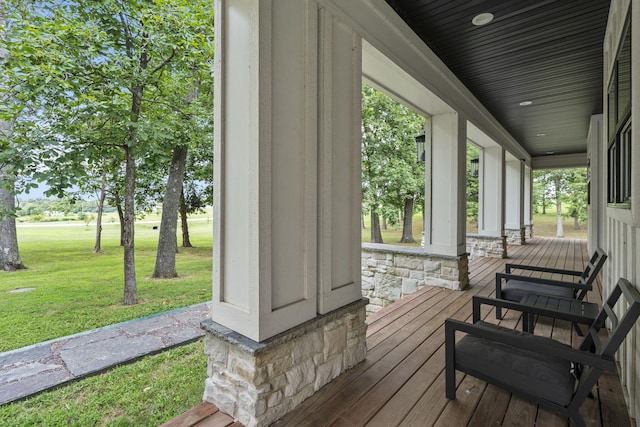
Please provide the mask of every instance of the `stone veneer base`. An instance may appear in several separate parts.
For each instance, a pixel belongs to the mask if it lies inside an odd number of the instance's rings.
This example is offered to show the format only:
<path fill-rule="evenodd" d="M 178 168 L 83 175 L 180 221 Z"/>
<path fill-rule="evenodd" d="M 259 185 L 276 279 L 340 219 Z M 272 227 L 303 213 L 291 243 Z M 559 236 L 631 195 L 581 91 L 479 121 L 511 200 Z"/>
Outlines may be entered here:
<path fill-rule="evenodd" d="M 329 313 L 318 317 L 267 340 L 258 343 L 209 319 L 200 324 L 205 331 L 205 352 L 208 357 L 208 377 L 205 383 L 204 400 L 213 403 L 222 411 L 232 416 L 247 427 L 267 426 L 291 411 L 303 401 L 340 374 L 366 358 L 366 297 Z"/>
<path fill-rule="evenodd" d="M 526 244 L 526 234 L 525 227 L 518 229 L 505 229 L 505 232 L 507 240 L 507 244 L 512 245 L 522 245 Z"/>
<path fill-rule="evenodd" d="M 508 257 L 507 248 L 507 240 L 506 236 L 502 236 L 498 237 L 494 236 L 488 236 L 476 234 L 466 234 L 466 247 L 467 251 L 470 255 L 470 259 L 477 257 L 504 258 Z"/>
<path fill-rule="evenodd" d="M 369 313 L 374 312 L 426 286 L 435 286 L 458 290 L 466 289 L 469 285 L 468 254 L 457 256 L 436 255 L 427 253 L 421 248 L 408 247 L 368 243 L 362 243 L 362 294 L 371 301 L 367 309 Z"/>
<path fill-rule="evenodd" d="M 528 239 L 532 239 L 534 235 L 534 224 L 528 224 L 526 225 L 525 226 L 525 238 Z"/>

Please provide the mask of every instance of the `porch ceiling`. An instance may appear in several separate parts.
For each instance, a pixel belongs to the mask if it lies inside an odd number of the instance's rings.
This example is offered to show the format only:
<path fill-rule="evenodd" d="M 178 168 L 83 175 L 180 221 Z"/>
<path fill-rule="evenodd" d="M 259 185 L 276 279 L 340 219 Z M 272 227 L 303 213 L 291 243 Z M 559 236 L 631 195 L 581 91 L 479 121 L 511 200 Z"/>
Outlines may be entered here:
<path fill-rule="evenodd" d="M 385 0 L 399 15 L 510 133 L 533 157 L 544 156 L 551 152 L 555 154 L 585 153 L 587 148 L 586 138 L 591 115 L 602 113 L 603 81 L 603 42 L 610 0 L 525 0 L 515 1 L 493 0 L 478 1 L 458 0 Z M 488 12 L 494 15 L 493 21 L 483 26 L 474 26 L 471 21 L 476 15 Z M 531 101 L 532 105 L 520 106 L 523 101 Z"/>

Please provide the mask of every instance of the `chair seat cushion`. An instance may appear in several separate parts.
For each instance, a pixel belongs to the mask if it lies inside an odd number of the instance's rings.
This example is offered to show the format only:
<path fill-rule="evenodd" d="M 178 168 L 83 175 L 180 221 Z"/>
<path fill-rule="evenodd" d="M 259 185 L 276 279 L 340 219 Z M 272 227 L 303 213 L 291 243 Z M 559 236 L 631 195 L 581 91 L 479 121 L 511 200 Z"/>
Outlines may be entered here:
<path fill-rule="evenodd" d="M 575 297 L 573 288 L 524 281 L 512 279 L 507 281 L 502 287 L 502 298 L 513 301 L 521 301 L 524 296 L 531 293 L 556 297 L 574 299 Z"/>
<path fill-rule="evenodd" d="M 494 380 L 499 385 L 517 393 L 518 392 L 544 399 L 565 406 L 570 402 L 574 389 L 575 379 L 571 372 L 571 363 L 567 361 L 488 340 L 467 334 L 455 345 L 455 352 L 456 368 L 464 372 L 473 371 Z M 484 328 L 497 329 L 509 334 L 516 334 L 541 346 L 565 346 L 560 343 L 544 337 L 536 336 L 481 322 L 475 324 Z"/>

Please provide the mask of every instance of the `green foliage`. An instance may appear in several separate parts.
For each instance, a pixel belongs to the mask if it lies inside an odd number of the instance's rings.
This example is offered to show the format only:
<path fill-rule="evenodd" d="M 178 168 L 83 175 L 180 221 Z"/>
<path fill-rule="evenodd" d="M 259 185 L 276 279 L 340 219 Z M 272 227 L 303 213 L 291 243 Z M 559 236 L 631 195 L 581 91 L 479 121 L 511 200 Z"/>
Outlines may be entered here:
<path fill-rule="evenodd" d="M 558 189 L 559 202 L 564 206 L 563 214 L 575 219 L 577 223 L 587 221 L 587 177 L 585 168 L 572 168 L 570 169 L 542 170 L 534 170 L 534 179 L 533 196 L 534 212 L 546 211 L 552 203 L 555 208 L 556 176 L 560 185 Z"/>
<path fill-rule="evenodd" d="M 399 211 L 403 208 L 405 198 L 416 198 L 419 206 L 424 197 L 424 164 L 416 161 L 415 137 L 424 132 L 424 118 L 383 94 L 364 84 L 362 90 L 362 189 L 363 211 L 367 212 L 374 209 L 388 219 L 397 218 Z"/>
<path fill-rule="evenodd" d="M 479 182 L 478 178 L 472 176 L 471 167 L 471 159 L 475 159 L 479 158 L 480 151 L 479 148 L 472 144 L 468 143 L 466 150 L 466 193 L 467 215 L 468 220 L 477 226 L 478 216 L 478 188 Z"/>
<path fill-rule="evenodd" d="M 2 117 L 15 121 L 14 143 L 0 154 L 0 165 L 8 161 L 24 179 L 47 182 L 50 194 L 63 195 L 74 185 L 82 187 L 83 191 L 93 191 L 97 186 L 95 177 L 101 177 L 102 171 L 108 170 L 110 194 L 123 191 L 123 148 L 134 148 L 139 178 L 136 204 L 139 209 L 155 205 L 168 167 L 172 146 L 179 145 L 210 147 L 212 123 L 211 75 L 213 54 L 213 15 L 208 1 L 162 0 L 151 2 L 136 2 L 77 0 L 61 2 L 6 0 L 9 36 L 4 46 L 9 54 L 2 70 L 0 83 L 8 87 L 11 97 Z M 134 111 L 132 105 L 137 92 L 142 93 L 139 112 Z M 199 96 L 189 99 L 197 82 Z"/>

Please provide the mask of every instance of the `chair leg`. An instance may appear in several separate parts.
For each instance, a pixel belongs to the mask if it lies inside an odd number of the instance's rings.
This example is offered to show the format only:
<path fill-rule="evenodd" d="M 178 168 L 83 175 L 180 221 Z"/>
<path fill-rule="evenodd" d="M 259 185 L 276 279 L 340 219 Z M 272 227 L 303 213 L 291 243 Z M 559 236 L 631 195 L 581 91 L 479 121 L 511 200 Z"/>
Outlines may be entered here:
<path fill-rule="evenodd" d="M 573 326 L 576 331 L 576 332 L 580 337 L 584 336 L 584 333 L 580 327 L 576 322 L 573 322 Z"/>
<path fill-rule="evenodd" d="M 496 307 L 496 319 L 498 320 L 502 320 L 502 308 L 500 307 Z"/>
<path fill-rule="evenodd" d="M 445 320 L 445 394 L 447 399 L 452 400 L 456 400 L 455 362 L 455 331 Z"/>
<path fill-rule="evenodd" d="M 535 317 L 534 315 L 529 313 L 523 312 L 522 317 L 522 328 L 524 332 L 527 332 L 533 334 L 534 330 L 535 323 L 534 321 Z"/>
<path fill-rule="evenodd" d="M 572 420 L 575 427 L 586 427 L 586 425 L 583 419 L 579 413 L 579 409 L 573 410 L 569 409 L 569 413 L 571 420 Z"/>

